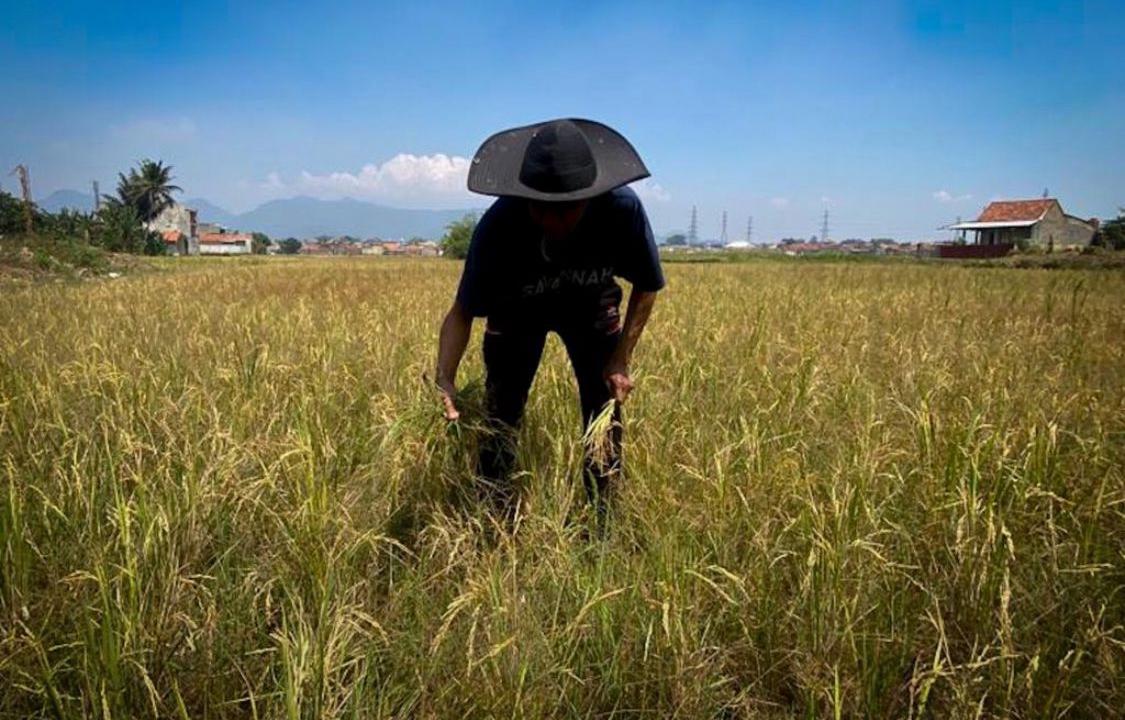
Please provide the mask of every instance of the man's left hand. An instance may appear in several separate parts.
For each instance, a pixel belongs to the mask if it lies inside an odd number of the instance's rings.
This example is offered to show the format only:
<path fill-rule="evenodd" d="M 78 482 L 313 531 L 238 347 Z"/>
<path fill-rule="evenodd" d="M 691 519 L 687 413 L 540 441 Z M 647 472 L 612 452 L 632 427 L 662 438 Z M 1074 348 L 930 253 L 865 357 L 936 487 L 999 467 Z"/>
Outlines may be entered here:
<path fill-rule="evenodd" d="M 623 403 L 634 387 L 634 383 L 629 374 L 628 367 L 623 364 L 610 364 L 605 370 L 604 376 L 611 394 L 617 402 Z"/>

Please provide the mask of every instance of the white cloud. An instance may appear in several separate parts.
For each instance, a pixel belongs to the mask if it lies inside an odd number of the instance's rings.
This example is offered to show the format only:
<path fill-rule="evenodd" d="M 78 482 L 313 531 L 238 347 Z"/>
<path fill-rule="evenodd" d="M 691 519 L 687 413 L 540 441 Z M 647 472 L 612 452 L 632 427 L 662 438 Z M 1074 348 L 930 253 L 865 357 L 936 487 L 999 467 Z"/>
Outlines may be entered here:
<path fill-rule="evenodd" d="M 647 178 L 630 184 L 631 187 L 643 201 L 662 202 L 666 202 L 670 200 L 671 196 L 668 191 L 659 184 L 651 180 L 651 178 Z"/>
<path fill-rule="evenodd" d="M 367 163 L 356 173 L 340 171 L 319 175 L 304 170 L 294 183 L 286 183 L 277 172 L 268 174 L 263 188 L 276 192 L 295 191 L 316 196 L 343 197 L 388 201 L 414 205 L 447 204 L 463 205 L 476 197 L 468 192 L 466 185 L 470 162 L 467 158 L 442 154 L 420 155 L 401 153 L 381 164 Z"/>
<path fill-rule="evenodd" d="M 264 182 L 260 184 L 260 188 L 267 190 L 284 190 L 285 186 L 280 177 L 279 173 L 275 172 L 268 173 Z"/>
<path fill-rule="evenodd" d="M 110 127 L 110 133 L 119 140 L 138 143 L 177 143 L 190 141 L 197 136 L 197 127 L 191 119 L 184 117 L 177 118 L 147 118 L 135 120 L 121 125 L 114 125 Z"/>
<path fill-rule="evenodd" d="M 263 180 L 253 184 L 274 198 L 291 194 L 303 194 L 325 198 L 347 197 L 390 203 L 405 207 L 462 207 L 481 204 L 486 199 L 468 191 L 466 184 L 471 160 L 460 156 L 443 154 L 419 155 L 400 153 L 382 163 L 367 163 L 358 172 L 338 171 L 320 174 L 303 171 L 295 178 L 287 180 L 278 172 L 269 172 Z M 671 197 L 667 190 L 649 178 L 630 185 L 642 199 L 649 202 L 668 202 Z"/>
<path fill-rule="evenodd" d="M 787 206 L 789 202 L 788 198 L 782 197 L 774 197 L 769 200 L 770 205 L 777 208 L 783 208 Z"/>
<path fill-rule="evenodd" d="M 960 202 L 968 200 L 972 198 L 972 194 L 955 195 L 943 189 L 932 193 L 932 197 L 939 202 L 944 203 Z"/>

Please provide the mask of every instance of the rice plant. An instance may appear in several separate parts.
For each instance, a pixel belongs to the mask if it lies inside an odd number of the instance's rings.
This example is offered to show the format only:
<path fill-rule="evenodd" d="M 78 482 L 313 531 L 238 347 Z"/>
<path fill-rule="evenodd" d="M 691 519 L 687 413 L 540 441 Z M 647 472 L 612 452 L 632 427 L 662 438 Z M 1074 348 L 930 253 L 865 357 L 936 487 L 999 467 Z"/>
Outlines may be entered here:
<path fill-rule="evenodd" d="M 459 265 L 448 261 L 373 258 L 181 260 L 120 280 L 3 288 L 0 307 L 0 717 L 221 717 L 290 718 L 469 717 L 1114 717 L 1125 707 L 1125 276 L 1117 272 L 773 261 L 673 266 L 632 368 L 638 387 L 625 405 L 624 477 L 606 538 L 590 537 L 567 520 L 586 503 L 579 475 L 586 448 L 604 448 L 612 407 L 583 435 L 573 379 L 560 343 L 550 340 L 517 445 L 524 502 L 514 532 L 496 532 L 492 510 L 475 498 L 474 455 L 483 430 L 479 333 L 460 373 L 462 421 L 446 424 L 424 373 L 432 370 L 438 325 L 455 288 Z"/>

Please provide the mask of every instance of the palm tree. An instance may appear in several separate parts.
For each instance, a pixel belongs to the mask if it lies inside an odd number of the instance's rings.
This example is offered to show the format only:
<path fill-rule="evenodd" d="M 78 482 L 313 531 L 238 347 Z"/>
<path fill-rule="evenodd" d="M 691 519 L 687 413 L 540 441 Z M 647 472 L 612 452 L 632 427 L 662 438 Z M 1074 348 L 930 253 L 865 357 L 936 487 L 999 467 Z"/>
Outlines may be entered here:
<path fill-rule="evenodd" d="M 97 213 L 95 226 L 97 240 L 96 244 L 112 252 L 124 252 L 139 253 L 144 249 L 147 231 L 145 231 L 133 206 L 109 195 Z"/>
<path fill-rule="evenodd" d="M 128 176 L 120 172 L 117 190 L 121 202 L 134 208 L 139 219 L 145 223 L 152 221 L 165 209 L 173 204 L 172 192 L 182 192 L 181 187 L 171 184 L 173 178 L 171 174 L 172 166 L 164 166 L 162 161 L 141 160 L 138 168 L 130 169 Z"/>

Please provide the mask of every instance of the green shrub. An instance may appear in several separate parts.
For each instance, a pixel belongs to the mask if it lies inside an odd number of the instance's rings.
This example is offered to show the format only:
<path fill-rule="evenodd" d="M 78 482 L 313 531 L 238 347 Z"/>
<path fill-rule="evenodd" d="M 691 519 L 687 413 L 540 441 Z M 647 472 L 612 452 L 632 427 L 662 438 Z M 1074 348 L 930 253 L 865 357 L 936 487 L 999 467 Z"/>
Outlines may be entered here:
<path fill-rule="evenodd" d="M 459 259 L 467 257 L 470 244 L 477 222 L 475 215 L 467 214 L 462 218 L 447 225 L 445 235 L 440 242 L 444 256 Z"/>

